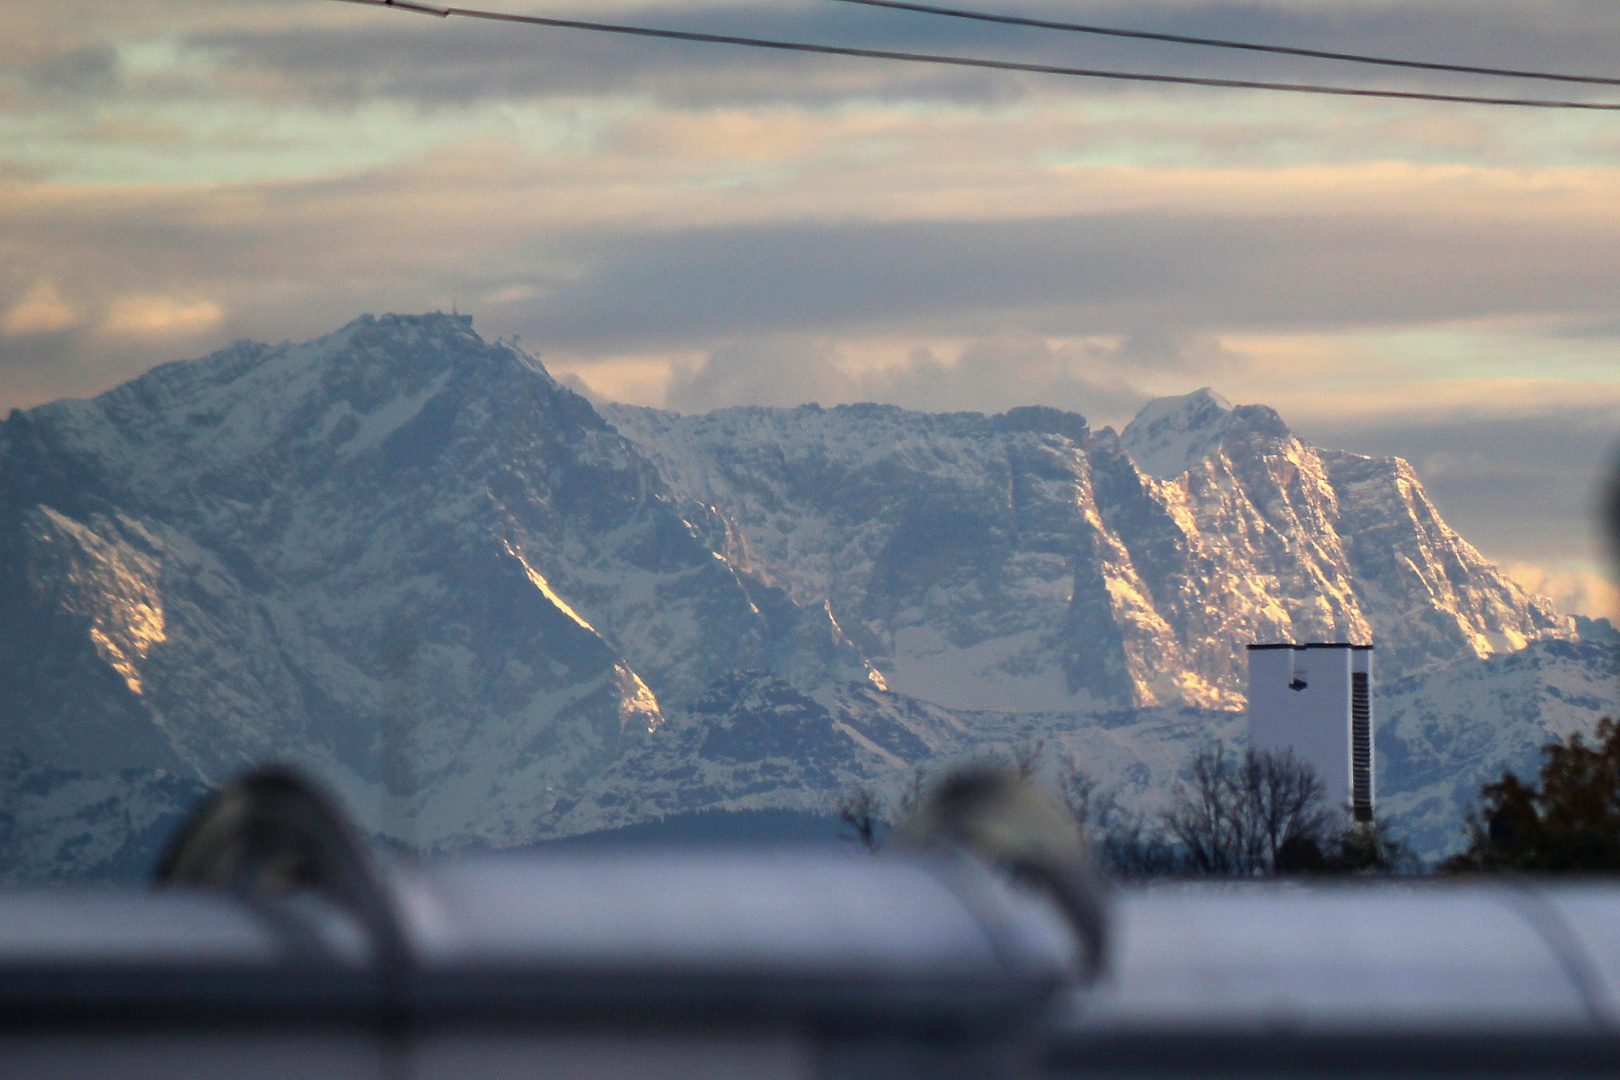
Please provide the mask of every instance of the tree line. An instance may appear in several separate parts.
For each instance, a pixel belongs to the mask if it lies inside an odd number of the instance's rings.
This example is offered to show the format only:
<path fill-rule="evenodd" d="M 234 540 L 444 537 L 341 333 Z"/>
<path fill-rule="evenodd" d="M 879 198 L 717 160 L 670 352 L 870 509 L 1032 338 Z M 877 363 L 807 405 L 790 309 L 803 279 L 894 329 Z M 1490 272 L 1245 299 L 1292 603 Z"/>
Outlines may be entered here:
<path fill-rule="evenodd" d="M 1326 802 L 1324 785 L 1313 767 L 1287 751 L 1234 751 L 1215 743 L 1192 753 L 1165 806 L 1149 812 L 1129 805 L 1071 761 L 1056 769 L 1046 768 L 1044 741 L 1034 740 L 1015 745 L 1003 763 L 1027 780 L 1043 775 L 1056 789 L 1090 842 L 1094 859 L 1105 869 L 1120 877 L 1321 875 L 1414 873 L 1422 867 L 1410 851 L 1382 822 L 1361 823 Z M 1479 805 L 1466 822 L 1467 847 L 1438 867 L 1449 874 L 1499 871 L 1620 872 L 1620 725 L 1604 718 L 1589 743 L 1578 733 L 1543 746 L 1539 778 L 1527 782 L 1510 770 L 1481 788 Z M 909 816 L 931 785 L 927 769 L 917 766 L 892 802 L 867 785 L 853 787 L 837 800 L 836 811 L 851 839 L 875 851 L 895 825 Z"/>

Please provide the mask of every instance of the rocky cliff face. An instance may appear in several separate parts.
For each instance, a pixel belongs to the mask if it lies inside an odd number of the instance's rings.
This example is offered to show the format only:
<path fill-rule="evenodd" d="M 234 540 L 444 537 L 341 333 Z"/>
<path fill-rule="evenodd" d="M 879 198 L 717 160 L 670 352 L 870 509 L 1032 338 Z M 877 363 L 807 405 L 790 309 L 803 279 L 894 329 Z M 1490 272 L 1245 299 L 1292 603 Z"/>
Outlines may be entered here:
<path fill-rule="evenodd" d="M 429 849 L 508 844 L 707 806 L 813 807 L 856 780 L 897 784 L 913 765 L 1037 738 L 1161 789 L 1187 746 L 1237 731 L 1244 643 L 1258 639 L 1372 639 L 1387 680 L 1573 635 L 1570 623 L 1510 583 L 1442 523 L 1406 464 L 1307 447 L 1265 407 L 1230 408 L 1207 392 L 1153 403 L 1121 436 L 1054 409 L 935 416 L 879 406 L 725 410 L 696 418 L 623 406 L 592 407 L 514 347 L 480 340 L 465 317 L 369 317 L 304 346 L 240 344 L 203 360 L 165 366 L 97 398 L 13 413 L 0 427 L 0 764 L 0 829 L 11 829 L 0 874 L 38 876 L 132 865 L 189 796 L 257 761 L 288 760 L 316 771 L 381 835 Z"/>
<path fill-rule="evenodd" d="M 1529 641 L 1574 637 L 1573 623 L 1511 582 L 1443 523 L 1406 462 L 1310 448 L 1265 406 L 1231 408 L 1208 391 L 1151 403 L 1123 434 L 1091 431 L 1081 416 L 1031 407 L 999 416 L 922 414 L 878 406 L 731 409 L 693 417 L 616 405 L 602 411 L 653 463 L 687 505 L 722 519 L 713 535 L 734 562 L 779 585 L 800 604 L 826 601 L 843 629 L 867 654 L 892 689 L 956 708 L 1034 710 L 1160 704 L 1242 707 L 1245 643 L 1270 640 L 1346 640 L 1378 644 L 1381 670 L 1394 678 L 1456 660 L 1521 649 Z"/>
<path fill-rule="evenodd" d="M 587 404 L 514 349 L 480 341 L 464 317 L 366 319 L 304 347 L 241 345 L 201 361 L 164 367 L 92 401 L 68 401 L 13 415 L 0 429 L 0 700 L 7 746 L 39 765 L 70 769 L 161 769 L 215 783 L 254 761 L 289 758 L 319 770 L 383 826 L 424 843 L 513 842 L 541 829 L 570 791 L 660 726 L 664 704 L 692 699 L 733 667 L 780 669 L 803 680 L 858 677 L 866 670 L 820 606 L 802 609 L 718 559 L 672 504 L 656 471 Z"/>

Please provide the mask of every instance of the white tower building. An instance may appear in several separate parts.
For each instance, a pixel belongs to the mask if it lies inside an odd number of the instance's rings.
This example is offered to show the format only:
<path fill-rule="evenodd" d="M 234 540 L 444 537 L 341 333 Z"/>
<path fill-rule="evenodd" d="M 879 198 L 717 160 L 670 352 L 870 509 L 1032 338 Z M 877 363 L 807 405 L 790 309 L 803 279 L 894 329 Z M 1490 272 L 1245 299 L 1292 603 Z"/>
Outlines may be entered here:
<path fill-rule="evenodd" d="M 1326 802 L 1331 806 L 1344 808 L 1359 822 L 1372 822 L 1375 793 L 1372 716 L 1370 702 L 1371 646 L 1342 643 L 1249 644 L 1249 745 L 1256 750 L 1292 749 L 1295 757 L 1314 766 L 1324 783 Z"/>

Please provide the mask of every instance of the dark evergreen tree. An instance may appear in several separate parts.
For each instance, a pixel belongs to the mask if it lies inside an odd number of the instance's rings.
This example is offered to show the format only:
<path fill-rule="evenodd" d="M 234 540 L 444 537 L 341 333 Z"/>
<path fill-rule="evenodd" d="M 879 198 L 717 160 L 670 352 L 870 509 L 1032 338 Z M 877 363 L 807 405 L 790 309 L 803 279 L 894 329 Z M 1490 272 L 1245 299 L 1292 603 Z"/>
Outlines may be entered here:
<path fill-rule="evenodd" d="M 1607 717 L 1599 722 L 1590 744 L 1578 733 L 1544 746 L 1539 783 L 1526 783 L 1511 771 L 1481 788 L 1481 807 L 1469 818 L 1470 846 L 1444 864 L 1444 869 L 1459 872 L 1505 870 L 1561 872 L 1620 872 L 1620 726 Z"/>

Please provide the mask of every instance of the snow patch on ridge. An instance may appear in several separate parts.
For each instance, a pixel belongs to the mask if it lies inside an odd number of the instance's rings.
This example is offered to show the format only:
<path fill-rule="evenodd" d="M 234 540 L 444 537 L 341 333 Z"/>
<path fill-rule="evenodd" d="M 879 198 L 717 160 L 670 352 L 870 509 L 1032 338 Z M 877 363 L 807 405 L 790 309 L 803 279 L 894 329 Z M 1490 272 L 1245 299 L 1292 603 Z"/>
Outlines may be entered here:
<path fill-rule="evenodd" d="M 1233 414 L 1231 403 L 1210 388 L 1205 387 L 1186 395 L 1157 398 L 1147 403 L 1120 436 L 1122 447 L 1143 474 L 1162 480 L 1173 480 L 1183 475 L 1194 465 L 1208 457 L 1223 441 Z"/>
<path fill-rule="evenodd" d="M 890 690 L 954 709 L 1036 712 L 1069 710 L 1091 706 L 1090 695 L 1082 691 L 1079 700 L 1067 682 L 1061 664 L 1056 661 L 1054 643 L 1038 630 L 1029 630 L 963 647 L 955 646 L 929 624 L 901 628 L 894 634 L 893 674 L 888 681 Z"/>

